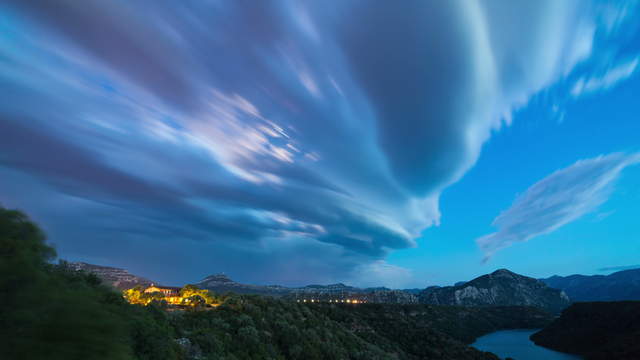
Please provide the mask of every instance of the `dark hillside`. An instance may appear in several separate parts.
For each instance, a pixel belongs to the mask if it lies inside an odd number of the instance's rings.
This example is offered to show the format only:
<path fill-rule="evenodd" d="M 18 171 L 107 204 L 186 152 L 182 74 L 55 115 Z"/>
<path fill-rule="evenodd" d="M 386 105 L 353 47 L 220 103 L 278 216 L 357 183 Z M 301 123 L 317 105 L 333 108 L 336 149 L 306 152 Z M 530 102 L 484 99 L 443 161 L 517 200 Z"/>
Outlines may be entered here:
<path fill-rule="evenodd" d="M 623 302 L 595 302 L 575 303 L 565 310 L 559 318 L 538 333 L 533 334 L 531 338 L 536 344 L 560 351 L 582 355 L 588 360 L 603 360 L 614 359 L 619 360 L 630 359 L 640 359 L 640 302 L 634 301 L 625 301 Z"/>
<path fill-rule="evenodd" d="M 573 275 L 564 277 L 558 276 L 554 276 L 541 280 L 550 287 L 562 290 L 567 294 L 572 301 L 609 301 L 640 300 L 640 269 L 633 269 L 616 272 L 608 275 Z"/>

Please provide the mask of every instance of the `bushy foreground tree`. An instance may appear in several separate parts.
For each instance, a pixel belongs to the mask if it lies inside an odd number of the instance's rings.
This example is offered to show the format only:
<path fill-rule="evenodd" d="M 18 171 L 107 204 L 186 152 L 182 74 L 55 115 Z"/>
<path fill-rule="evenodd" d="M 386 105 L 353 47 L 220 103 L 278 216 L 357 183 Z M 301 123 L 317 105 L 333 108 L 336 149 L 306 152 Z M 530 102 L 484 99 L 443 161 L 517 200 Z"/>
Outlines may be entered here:
<path fill-rule="evenodd" d="M 117 293 L 102 284 L 95 275 L 73 271 L 63 262 L 57 265 L 49 263 L 56 257 L 54 249 L 46 244 L 44 233 L 21 212 L 0 207 L 0 359 L 150 359 L 177 359 L 177 345 L 172 341 L 171 328 L 164 313 L 156 309 L 130 305 Z"/>

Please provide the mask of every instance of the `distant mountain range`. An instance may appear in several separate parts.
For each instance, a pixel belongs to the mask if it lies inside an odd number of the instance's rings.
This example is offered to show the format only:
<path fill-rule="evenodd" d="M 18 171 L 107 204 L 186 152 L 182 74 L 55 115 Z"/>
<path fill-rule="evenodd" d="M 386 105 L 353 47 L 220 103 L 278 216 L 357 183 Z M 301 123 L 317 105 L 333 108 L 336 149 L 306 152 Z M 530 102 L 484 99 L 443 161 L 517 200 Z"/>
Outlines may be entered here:
<path fill-rule="evenodd" d="M 551 288 L 541 281 L 514 273 L 505 269 L 500 269 L 490 274 L 481 276 L 468 282 L 458 283 L 459 285 L 444 287 L 430 287 L 424 290 L 418 295 L 421 303 L 437 305 L 486 306 L 505 306 L 509 305 L 534 306 L 545 309 L 553 313 L 557 313 L 570 304 L 569 298 L 563 291 Z"/>
<path fill-rule="evenodd" d="M 541 280 L 550 287 L 563 290 L 569 297 L 573 301 L 609 301 L 632 300 L 640 300 L 640 269 L 634 269 L 616 272 L 609 275 L 594 275 L 590 276 L 580 275 L 573 275 L 564 277 L 560 276 L 554 276 Z"/>
<path fill-rule="evenodd" d="M 200 281 L 194 284 L 195 285 L 201 288 L 210 290 L 219 293 L 232 292 L 240 294 L 255 294 L 262 295 L 281 296 L 289 293 L 290 289 L 289 288 L 277 285 L 272 285 L 264 286 L 238 283 L 232 280 L 224 274 L 214 274 L 206 277 Z"/>
<path fill-rule="evenodd" d="M 311 299 L 323 301 L 352 298 L 369 302 L 410 304 L 415 303 L 470 306 L 527 305 L 537 306 L 555 312 L 567 306 L 570 302 L 583 301 L 599 301 L 640 300 L 640 269 L 620 271 L 609 275 L 573 275 L 565 277 L 557 276 L 538 280 L 517 274 L 505 269 L 502 269 L 466 282 L 458 282 L 453 286 L 440 287 L 436 286 L 420 289 L 393 290 L 384 287 L 360 288 L 346 285 L 341 283 L 326 285 L 310 285 L 302 287 L 286 287 L 278 285 L 257 285 L 238 283 L 223 274 L 211 275 L 194 284 L 218 293 L 231 292 L 242 294 L 254 294 L 297 299 Z M 77 270 L 83 270 L 95 273 L 107 282 L 119 289 L 126 289 L 137 285 L 148 286 L 154 281 L 134 275 L 123 269 L 80 262 L 68 264 Z"/>
<path fill-rule="evenodd" d="M 235 282 L 223 274 L 218 274 L 209 276 L 194 285 L 219 293 L 232 292 L 243 294 L 254 294 L 276 296 L 288 298 L 294 300 L 303 300 L 326 301 L 338 299 L 354 299 L 378 303 L 400 303 L 404 304 L 417 303 L 418 301 L 417 297 L 412 293 L 400 290 L 393 290 L 381 287 L 373 288 L 359 288 L 345 285 L 341 283 L 325 285 L 309 285 L 304 287 L 292 288 L 275 285 L 266 286 L 243 284 Z"/>

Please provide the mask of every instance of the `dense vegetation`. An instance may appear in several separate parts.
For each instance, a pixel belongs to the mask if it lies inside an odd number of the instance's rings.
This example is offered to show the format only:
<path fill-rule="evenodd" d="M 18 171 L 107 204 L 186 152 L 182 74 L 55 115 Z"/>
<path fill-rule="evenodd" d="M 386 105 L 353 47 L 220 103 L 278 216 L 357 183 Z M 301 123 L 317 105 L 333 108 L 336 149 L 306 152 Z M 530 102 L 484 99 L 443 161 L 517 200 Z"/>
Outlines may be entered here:
<path fill-rule="evenodd" d="M 163 309 L 158 302 L 150 302 L 148 306 L 127 303 L 120 293 L 102 283 L 96 276 L 71 269 L 66 263 L 51 264 L 56 252 L 45 243 L 44 234 L 23 213 L 0 208 L 0 359 L 167 359 L 446 359 L 498 359 L 493 354 L 481 352 L 465 345 L 475 337 L 501 328 L 538 326 L 547 319 L 545 314 L 528 308 L 467 308 L 409 305 L 341 304 L 306 304 L 266 297 L 229 295 L 215 297 L 222 304 L 216 308 L 196 307 L 185 310 Z M 190 288 L 181 294 L 188 298 L 203 295 Z"/>
<path fill-rule="evenodd" d="M 363 304 L 355 306 L 322 304 L 317 306 L 318 310 L 333 319 L 347 325 L 352 328 L 371 330 L 381 334 L 393 341 L 400 343 L 404 342 L 420 347 L 419 343 L 427 346 L 432 339 L 423 335 L 429 333 L 434 333 L 442 334 L 466 344 L 472 343 L 476 338 L 491 332 L 506 329 L 535 328 L 541 328 L 549 324 L 554 319 L 550 314 L 538 308 L 521 306 L 489 307 L 476 307 L 442 306 L 411 304 L 402 305 L 382 304 Z"/>
<path fill-rule="evenodd" d="M 551 324 L 539 332 L 532 335 L 531 339 L 537 344 L 560 351 L 582 355 L 588 360 L 605 360 L 612 359 L 623 360 L 640 359 L 640 301 L 622 301 L 618 302 L 594 302 L 576 303 L 563 311 L 562 315 Z"/>
<path fill-rule="evenodd" d="M 55 251 L 45 244 L 45 235 L 22 212 L 0 209 L 0 359 L 133 359 L 175 359 L 181 350 L 173 340 L 173 331 L 164 312 L 156 307 L 133 306 L 126 303 L 120 294 L 103 285 L 96 276 L 70 270 L 64 262 L 53 266 L 48 262 L 55 257 Z"/>

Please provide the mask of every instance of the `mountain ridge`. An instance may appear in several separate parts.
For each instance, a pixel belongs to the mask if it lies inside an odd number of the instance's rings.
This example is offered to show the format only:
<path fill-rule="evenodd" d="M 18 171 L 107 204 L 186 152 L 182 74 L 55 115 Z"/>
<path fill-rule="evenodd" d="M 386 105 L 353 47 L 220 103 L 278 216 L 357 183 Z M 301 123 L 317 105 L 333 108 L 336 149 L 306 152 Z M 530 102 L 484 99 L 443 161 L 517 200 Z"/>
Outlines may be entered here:
<path fill-rule="evenodd" d="M 420 303 L 438 305 L 479 306 L 502 306 L 509 305 L 536 306 L 547 310 L 553 313 L 557 313 L 570 304 L 569 297 L 561 290 L 550 288 L 542 281 L 514 273 L 506 269 L 499 269 L 489 274 L 483 275 L 467 282 L 458 285 L 442 287 L 428 287 L 419 294 Z"/>
<path fill-rule="evenodd" d="M 273 296 L 293 300 L 313 299 L 320 301 L 326 301 L 338 299 L 356 299 L 368 302 L 383 303 L 412 304 L 420 303 L 442 305 L 481 306 L 537 306 L 553 312 L 557 312 L 568 305 L 573 298 L 554 286 L 556 281 L 565 279 L 602 278 L 607 279 L 612 275 L 620 273 L 626 274 L 638 272 L 640 279 L 640 270 L 627 270 L 609 275 L 596 275 L 591 277 L 582 275 L 573 275 L 566 278 L 555 276 L 545 279 L 536 279 L 517 274 L 507 269 L 499 269 L 491 273 L 483 275 L 469 281 L 461 281 L 452 286 L 431 286 L 424 289 L 391 289 L 384 287 L 361 288 L 340 283 L 336 283 L 324 285 L 314 284 L 298 287 L 289 287 L 278 285 L 259 285 L 239 283 L 223 273 L 209 274 L 193 285 L 219 293 L 233 292 L 239 294 L 251 294 Z M 93 272 L 105 281 L 122 290 L 138 285 L 147 286 L 156 282 L 130 273 L 124 269 L 78 262 L 73 262 L 68 265 L 75 269 Z M 613 277 L 624 277 L 620 274 Z"/>
<path fill-rule="evenodd" d="M 610 301 L 633 300 L 640 300 L 640 269 L 630 269 L 616 272 L 606 275 L 582 275 L 576 274 L 563 277 L 555 275 L 548 278 L 539 279 L 551 287 L 562 290 L 567 294 L 572 301 Z"/>

